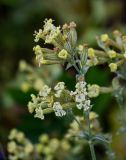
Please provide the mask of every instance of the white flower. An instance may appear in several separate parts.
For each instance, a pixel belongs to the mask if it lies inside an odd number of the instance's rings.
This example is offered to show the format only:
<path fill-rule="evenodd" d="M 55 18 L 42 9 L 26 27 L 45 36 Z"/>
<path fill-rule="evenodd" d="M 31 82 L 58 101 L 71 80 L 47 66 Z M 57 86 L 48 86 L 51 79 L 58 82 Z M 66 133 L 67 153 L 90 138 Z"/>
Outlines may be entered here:
<path fill-rule="evenodd" d="M 60 27 L 56 27 L 54 26 L 53 30 L 51 30 L 49 34 L 46 36 L 45 43 L 49 43 L 48 44 L 52 43 L 55 38 L 60 34 Z"/>
<path fill-rule="evenodd" d="M 52 24 L 53 20 L 51 19 L 47 19 L 43 22 L 45 23 L 44 26 L 43 30 L 41 29 L 39 29 L 38 33 L 36 30 L 34 35 L 35 37 L 34 41 L 37 42 L 38 42 L 40 38 L 44 39 L 45 41 L 45 43 L 52 43 L 55 38 L 57 38 L 57 37 L 61 32 L 60 27 L 61 26 L 57 27 Z"/>
<path fill-rule="evenodd" d="M 56 86 L 54 88 L 55 92 L 56 91 L 55 95 L 56 97 L 60 97 L 61 93 L 65 88 L 65 83 L 63 82 L 58 82 Z"/>
<path fill-rule="evenodd" d="M 63 82 L 58 82 L 56 86 L 55 85 L 54 90 L 63 90 L 65 87 L 65 83 Z"/>
<path fill-rule="evenodd" d="M 79 103 L 76 105 L 78 109 L 82 109 L 83 107 L 84 111 L 85 111 L 89 110 L 91 107 L 90 100 L 86 100 L 83 102 Z"/>
<path fill-rule="evenodd" d="M 86 111 L 90 109 L 91 107 L 91 101 L 90 100 L 86 100 L 83 105 L 84 111 Z"/>
<path fill-rule="evenodd" d="M 34 34 L 35 38 L 34 41 L 37 42 L 38 42 L 40 38 L 42 38 L 43 33 L 42 30 L 43 29 L 39 29 L 38 33 L 36 30 Z"/>
<path fill-rule="evenodd" d="M 53 30 L 55 26 L 52 24 L 53 20 L 51 19 L 45 19 L 44 24 L 45 22 L 43 32 L 44 34 L 48 34 L 49 31 Z"/>
<path fill-rule="evenodd" d="M 36 118 L 44 119 L 44 116 L 43 111 L 41 107 L 39 107 L 35 109 L 36 114 L 33 116 Z"/>
<path fill-rule="evenodd" d="M 72 96 L 77 94 L 77 92 L 75 92 L 71 91 L 70 94 Z"/>
<path fill-rule="evenodd" d="M 66 112 L 63 110 L 61 105 L 60 102 L 56 102 L 53 104 L 53 108 L 56 116 L 61 117 L 66 115 Z"/>
<path fill-rule="evenodd" d="M 45 36 L 45 43 L 52 43 L 55 38 L 61 33 L 60 28 L 61 27 L 56 27 L 52 24 L 53 20 L 51 19 L 47 20 L 47 19 L 43 22 L 45 22 L 44 29 L 43 28 L 43 33 Z"/>
<path fill-rule="evenodd" d="M 39 93 L 39 95 L 43 97 L 47 97 L 51 90 L 51 88 L 50 88 L 46 85 L 45 84 L 42 88 L 42 89 Z"/>
<path fill-rule="evenodd" d="M 62 90 L 57 90 L 59 91 L 56 91 L 55 95 L 54 93 L 55 97 L 59 98 L 61 94 Z"/>
<path fill-rule="evenodd" d="M 79 89 L 80 88 L 85 88 L 86 84 L 86 82 L 82 81 L 81 81 L 77 83 L 75 87 L 75 88 Z"/>
<path fill-rule="evenodd" d="M 88 98 L 88 95 L 86 87 L 86 82 L 82 81 L 81 81 L 77 83 L 75 87 L 77 89 L 73 92 L 72 90 L 70 94 L 71 96 L 75 96 L 75 102 L 77 103 L 76 106 L 78 109 L 82 109 L 83 107 L 84 111 L 90 110 L 89 109 L 91 108 L 90 101 Z"/>
<path fill-rule="evenodd" d="M 82 81 L 80 82 L 78 82 L 75 87 L 76 88 L 76 92 L 80 93 L 84 93 L 87 94 L 86 89 L 86 82 Z"/>
<path fill-rule="evenodd" d="M 79 109 L 82 109 L 83 107 L 83 103 L 80 103 L 75 106 Z"/>
<path fill-rule="evenodd" d="M 32 99 L 28 104 L 28 109 L 30 113 L 33 113 L 38 104 L 38 97 L 37 97 L 33 94 L 31 94 Z"/>
<path fill-rule="evenodd" d="M 84 100 L 85 102 L 85 97 L 86 95 L 82 93 L 81 94 L 77 94 L 75 97 L 75 101 L 79 103 L 83 102 Z"/>

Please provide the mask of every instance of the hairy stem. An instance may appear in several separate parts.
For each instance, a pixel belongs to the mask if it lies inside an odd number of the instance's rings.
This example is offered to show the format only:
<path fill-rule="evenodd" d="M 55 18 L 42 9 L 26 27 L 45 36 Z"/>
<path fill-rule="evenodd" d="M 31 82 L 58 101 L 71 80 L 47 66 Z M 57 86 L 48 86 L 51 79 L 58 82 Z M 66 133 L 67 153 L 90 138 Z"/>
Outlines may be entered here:
<path fill-rule="evenodd" d="M 95 149 L 94 151 L 94 146 L 91 139 L 92 135 L 90 125 L 89 112 L 91 111 L 85 111 L 88 113 L 85 114 L 88 126 L 89 139 L 88 143 L 90 148 L 92 160 L 96 160 Z"/>
<path fill-rule="evenodd" d="M 96 160 L 95 152 L 94 147 L 94 146 L 91 141 L 87 142 L 89 143 L 89 145 L 91 153 L 92 160 Z"/>

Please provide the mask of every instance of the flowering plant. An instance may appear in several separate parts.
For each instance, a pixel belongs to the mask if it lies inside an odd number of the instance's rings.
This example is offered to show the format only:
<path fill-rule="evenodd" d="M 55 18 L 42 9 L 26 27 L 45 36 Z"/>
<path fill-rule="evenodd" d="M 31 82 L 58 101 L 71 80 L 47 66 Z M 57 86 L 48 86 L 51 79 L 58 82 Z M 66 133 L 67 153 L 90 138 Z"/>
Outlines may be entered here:
<path fill-rule="evenodd" d="M 57 117 L 72 116 L 73 120 L 74 121 L 70 124 L 70 128 L 65 136 L 65 137 L 69 139 L 86 140 L 88 143 L 90 148 L 92 160 L 96 160 L 96 156 L 94 146 L 98 143 L 104 144 L 109 159 L 115 159 L 115 154 L 111 148 L 111 136 L 108 136 L 101 132 L 101 128 L 97 119 L 98 115 L 94 112 L 92 112 L 93 105 L 91 99 L 96 97 L 103 93 L 111 93 L 116 99 L 119 105 L 120 111 L 120 122 L 121 126 L 118 131 L 119 135 L 126 130 L 124 113 L 125 93 L 125 84 L 126 76 L 125 72 L 126 60 L 126 36 L 124 36 L 117 30 L 113 32 L 114 40 L 109 37 L 108 34 L 104 34 L 96 38 L 100 49 L 95 49 L 90 47 L 86 44 L 80 45 L 77 44 L 77 38 L 76 25 L 73 21 L 69 24 L 64 24 L 61 28 L 61 26 L 56 27 L 53 23 L 53 19 L 45 19 L 43 28 L 38 31 L 39 32 L 35 31 L 35 42 L 38 42 L 39 40 L 43 40 L 45 44 L 49 44 L 52 46 L 49 48 L 44 48 L 37 44 L 33 49 L 35 53 L 37 61 L 39 65 L 49 65 L 60 64 L 64 66 L 67 71 L 70 68 L 74 68 L 76 71 L 76 83 L 74 91 L 69 90 L 64 82 L 59 82 L 52 87 L 52 88 L 45 84 L 40 90 L 37 95 L 31 94 L 32 100 L 28 104 L 28 109 L 30 113 L 34 114 L 34 117 L 38 118 L 42 120 L 45 118 L 45 115 L 54 112 Z M 114 77 L 110 86 L 100 86 L 96 84 L 87 84 L 85 77 L 86 74 L 90 68 L 97 65 L 105 65 L 109 67 L 111 72 L 113 72 Z M 81 111 L 81 116 L 77 116 L 74 112 L 74 108 L 75 108 Z"/>

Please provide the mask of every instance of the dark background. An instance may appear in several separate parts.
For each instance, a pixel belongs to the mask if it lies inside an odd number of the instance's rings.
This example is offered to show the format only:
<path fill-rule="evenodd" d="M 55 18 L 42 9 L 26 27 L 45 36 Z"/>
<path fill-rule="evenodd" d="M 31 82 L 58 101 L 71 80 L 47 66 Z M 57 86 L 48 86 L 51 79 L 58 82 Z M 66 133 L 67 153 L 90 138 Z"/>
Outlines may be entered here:
<path fill-rule="evenodd" d="M 26 93 L 22 92 L 18 87 L 13 87 L 9 84 L 13 83 L 17 83 L 17 73 L 19 76 L 18 65 L 20 60 L 23 59 L 27 61 L 28 63 L 33 64 L 33 60 L 34 54 L 32 50 L 33 46 L 35 45 L 33 36 L 34 30 L 37 30 L 42 27 L 44 18 L 51 18 L 55 20 L 55 25 L 61 25 L 67 22 L 73 21 L 77 24 L 78 40 L 78 44 L 87 43 L 93 47 L 97 48 L 96 40 L 96 36 L 102 33 L 107 33 L 111 35 L 111 33 L 115 28 L 126 34 L 126 16 L 125 12 L 126 8 L 126 0 L 26 0 L 1 0 L 0 3 L 0 72 L 0 141 L 5 148 L 6 148 L 7 137 L 9 132 L 12 128 L 17 128 L 25 132 L 28 137 L 35 141 L 40 133 L 47 133 L 56 135 L 61 137 L 68 127 L 68 123 L 69 119 L 57 120 L 54 115 L 48 115 L 43 123 L 41 120 L 35 119 L 28 113 L 27 108 L 27 104 L 30 99 L 30 93 L 34 91 L 30 91 Z M 95 103 L 94 108 L 95 111 L 100 114 L 99 118 L 104 132 L 113 131 L 117 128 L 118 124 L 116 123 L 117 117 L 117 106 L 114 100 L 108 95 L 102 95 L 92 101 Z M 96 83 L 100 85 L 109 85 L 113 76 L 109 73 L 109 69 L 104 66 L 100 67 L 95 67 L 88 72 L 87 77 L 87 81 L 90 83 Z M 66 73 L 62 74 L 59 78 L 59 80 L 64 80 L 69 88 L 73 88 L 75 81 L 73 78 L 74 73 L 68 72 L 71 74 Z M 123 150 L 126 146 L 124 145 L 121 150 L 122 154 L 126 154 Z M 118 143 L 118 139 L 114 144 Z M 118 147 L 116 147 L 117 151 L 118 153 Z M 121 147 L 121 141 L 120 144 Z"/>

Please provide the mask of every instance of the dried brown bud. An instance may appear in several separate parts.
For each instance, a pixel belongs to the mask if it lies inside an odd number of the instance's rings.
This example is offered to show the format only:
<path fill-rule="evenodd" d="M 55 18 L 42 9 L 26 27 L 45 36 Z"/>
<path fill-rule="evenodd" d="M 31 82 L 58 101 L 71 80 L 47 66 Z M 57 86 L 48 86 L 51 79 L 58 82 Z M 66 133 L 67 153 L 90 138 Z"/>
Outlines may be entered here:
<path fill-rule="evenodd" d="M 70 28 L 69 27 L 67 23 L 65 23 L 62 27 L 63 30 Z"/>
<path fill-rule="evenodd" d="M 71 22 L 69 26 L 69 28 L 75 28 L 76 26 L 75 22 Z"/>
<path fill-rule="evenodd" d="M 116 36 L 122 36 L 122 33 L 120 31 L 116 30 L 114 32 L 113 30 L 113 35 Z"/>

